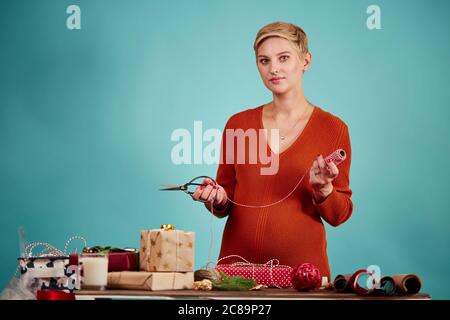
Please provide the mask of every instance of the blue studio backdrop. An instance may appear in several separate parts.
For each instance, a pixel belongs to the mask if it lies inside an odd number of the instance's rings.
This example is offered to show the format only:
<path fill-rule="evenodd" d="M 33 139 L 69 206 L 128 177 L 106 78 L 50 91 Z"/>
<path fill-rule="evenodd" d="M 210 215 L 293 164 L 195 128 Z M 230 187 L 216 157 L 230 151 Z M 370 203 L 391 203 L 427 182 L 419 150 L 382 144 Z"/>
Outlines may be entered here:
<path fill-rule="evenodd" d="M 416 273 L 423 279 L 422 291 L 440 299 L 449 299 L 450 244 L 448 194 L 450 144 L 449 111 L 450 1 L 401 0 L 281 1 L 253 0 L 132 0 L 2 0 L 0 7 L 0 287 L 4 288 L 16 270 L 19 251 L 18 227 L 24 227 L 27 241 L 47 241 L 61 249 L 71 235 L 83 235 L 90 245 L 138 247 L 140 230 L 157 228 L 164 223 L 173 223 L 177 229 L 196 231 L 195 269 L 206 265 L 211 238 L 209 214 L 203 206 L 181 193 L 160 193 L 157 188 L 164 183 L 183 183 L 198 175 L 216 175 L 217 165 L 204 162 L 176 165 L 170 155 L 176 142 L 170 140 L 174 130 L 183 128 L 194 134 L 194 121 L 202 121 L 203 131 L 212 128 L 222 129 L 231 114 L 271 101 L 271 94 L 264 86 L 257 71 L 252 45 L 259 28 L 272 21 L 288 21 L 301 26 L 308 35 L 313 61 L 311 69 L 305 74 L 305 95 L 311 102 L 340 117 L 349 126 L 353 153 L 351 176 L 354 206 L 353 217 L 338 228 L 327 226 L 328 251 L 332 277 L 372 265 L 379 265 L 383 274 Z M 225 219 L 213 219 L 212 261 L 217 258 Z M 368 8 L 375 4 L 380 10 L 380 28 L 370 28 Z M 79 25 L 73 25 L 71 5 L 79 7 Z"/>

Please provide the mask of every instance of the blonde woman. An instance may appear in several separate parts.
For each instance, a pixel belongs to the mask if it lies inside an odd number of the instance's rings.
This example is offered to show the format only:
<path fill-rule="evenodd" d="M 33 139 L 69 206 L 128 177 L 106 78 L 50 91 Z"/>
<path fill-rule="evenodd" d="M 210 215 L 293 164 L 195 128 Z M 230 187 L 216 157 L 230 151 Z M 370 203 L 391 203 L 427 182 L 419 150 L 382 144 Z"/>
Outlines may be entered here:
<path fill-rule="evenodd" d="M 257 68 L 264 84 L 272 93 L 273 99 L 266 104 L 234 114 L 226 124 L 222 141 L 222 159 L 227 157 L 225 133 L 227 129 L 257 130 L 262 129 L 269 131 L 277 130 L 276 142 L 271 134 L 266 134 L 267 152 L 278 155 L 279 167 L 275 175 L 262 175 L 260 170 L 262 163 L 253 164 L 230 163 L 223 161 L 219 164 L 216 180 L 218 185 L 214 186 L 208 180 L 193 193 L 193 199 L 206 201 L 206 207 L 220 218 L 227 217 L 219 258 L 236 254 L 254 263 L 263 263 L 276 258 L 283 264 L 293 266 L 307 262 L 314 264 L 329 281 L 331 275 L 328 261 L 326 236 L 323 221 L 335 227 L 341 225 L 351 216 L 353 207 L 349 182 L 351 158 L 351 148 L 348 127 L 342 120 L 308 101 L 305 97 L 303 86 L 304 73 L 310 68 L 312 57 L 308 49 L 307 35 L 301 28 L 291 23 L 277 22 L 265 26 L 258 32 L 254 44 Z M 334 163 L 325 164 L 324 157 L 337 149 L 345 149 L 348 158 L 337 167 Z M 275 205 L 270 206 L 290 193 L 305 172 L 305 178 L 290 196 Z"/>

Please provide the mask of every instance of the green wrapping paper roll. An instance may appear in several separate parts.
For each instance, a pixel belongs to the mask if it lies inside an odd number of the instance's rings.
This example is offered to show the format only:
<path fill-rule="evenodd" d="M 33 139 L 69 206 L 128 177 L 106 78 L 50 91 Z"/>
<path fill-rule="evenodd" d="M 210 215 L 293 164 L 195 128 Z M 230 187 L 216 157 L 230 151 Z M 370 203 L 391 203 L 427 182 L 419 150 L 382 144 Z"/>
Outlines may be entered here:
<path fill-rule="evenodd" d="M 393 278 L 389 276 L 386 276 L 380 279 L 380 287 L 379 289 L 375 289 L 374 294 L 377 295 L 381 295 L 390 296 L 395 294 L 396 292 L 396 286 L 395 282 Z"/>

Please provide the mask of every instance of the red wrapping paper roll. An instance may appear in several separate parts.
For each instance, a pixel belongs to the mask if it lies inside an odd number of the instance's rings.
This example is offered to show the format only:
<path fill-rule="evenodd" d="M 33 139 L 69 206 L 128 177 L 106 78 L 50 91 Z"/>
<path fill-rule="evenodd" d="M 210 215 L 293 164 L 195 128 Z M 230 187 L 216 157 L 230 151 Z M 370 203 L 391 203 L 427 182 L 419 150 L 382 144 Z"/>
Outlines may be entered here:
<path fill-rule="evenodd" d="M 375 289 L 375 286 L 370 289 L 365 288 L 360 286 L 358 282 L 359 278 L 364 275 L 368 275 L 372 280 L 372 284 L 375 285 L 375 281 L 372 275 L 369 271 L 365 269 L 361 269 L 361 270 L 356 271 L 352 276 L 349 281 L 349 285 L 351 286 L 352 291 L 360 295 L 368 295 L 372 293 Z"/>

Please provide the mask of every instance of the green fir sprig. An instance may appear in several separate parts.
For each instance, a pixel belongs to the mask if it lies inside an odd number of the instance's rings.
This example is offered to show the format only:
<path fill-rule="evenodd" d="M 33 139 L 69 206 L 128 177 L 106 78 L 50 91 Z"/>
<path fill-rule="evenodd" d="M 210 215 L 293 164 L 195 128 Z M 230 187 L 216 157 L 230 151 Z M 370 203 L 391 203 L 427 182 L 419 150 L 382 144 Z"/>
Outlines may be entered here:
<path fill-rule="evenodd" d="M 222 280 L 212 280 L 213 288 L 218 290 L 235 291 L 247 291 L 255 287 L 257 283 L 255 279 L 249 279 L 239 276 L 227 276 L 223 273 L 221 273 Z"/>

